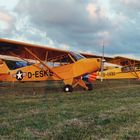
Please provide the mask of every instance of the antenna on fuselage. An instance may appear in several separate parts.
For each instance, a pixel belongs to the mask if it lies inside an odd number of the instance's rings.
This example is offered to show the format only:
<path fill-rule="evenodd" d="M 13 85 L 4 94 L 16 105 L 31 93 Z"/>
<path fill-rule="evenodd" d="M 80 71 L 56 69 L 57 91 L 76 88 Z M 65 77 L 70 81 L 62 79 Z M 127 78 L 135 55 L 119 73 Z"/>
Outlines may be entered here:
<path fill-rule="evenodd" d="M 102 49 L 102 53 L 101 66 L 101 82 L 103 82 L 103 76 L 104 64 L 104 41 L 103 39 Z"/>

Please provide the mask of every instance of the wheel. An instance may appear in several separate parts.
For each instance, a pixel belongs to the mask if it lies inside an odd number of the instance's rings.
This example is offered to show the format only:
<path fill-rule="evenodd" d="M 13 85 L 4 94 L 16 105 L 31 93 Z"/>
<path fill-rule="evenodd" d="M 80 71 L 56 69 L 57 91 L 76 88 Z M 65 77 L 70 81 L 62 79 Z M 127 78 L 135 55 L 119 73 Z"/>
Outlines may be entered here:
<path fill-rule="evenodd" d="M 85 85 L 87 86 L 89 91 L 93 90 L 93 85 L 89 83 Z"/>
<path fill-rule="evenodd" d="M 70 85 L 65 85 L 63 89 L 64 92 L 72 92 L 73 91 L 73 87 Z"/>

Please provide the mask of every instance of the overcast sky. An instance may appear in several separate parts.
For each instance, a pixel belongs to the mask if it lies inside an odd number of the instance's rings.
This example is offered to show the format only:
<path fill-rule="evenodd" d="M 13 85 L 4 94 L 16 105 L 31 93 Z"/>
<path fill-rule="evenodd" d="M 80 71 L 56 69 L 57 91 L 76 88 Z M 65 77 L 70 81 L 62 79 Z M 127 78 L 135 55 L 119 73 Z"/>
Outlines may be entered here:
<path fill-rule="evenodd" d="M 54 47 L 76 51 L 79 51 L 97 54 L 101 54 L 102 50 L 102 45 L 104 41 L 105 49 L 105 54 L 110 56 L 115 55 L 119 55 L 132 57 L 140 59 L 140 0 L 0 0 L 0 38 L 5 38 L 17 40 L 24 41 L 32 43 L 45 44 L 51 47 Z"/>

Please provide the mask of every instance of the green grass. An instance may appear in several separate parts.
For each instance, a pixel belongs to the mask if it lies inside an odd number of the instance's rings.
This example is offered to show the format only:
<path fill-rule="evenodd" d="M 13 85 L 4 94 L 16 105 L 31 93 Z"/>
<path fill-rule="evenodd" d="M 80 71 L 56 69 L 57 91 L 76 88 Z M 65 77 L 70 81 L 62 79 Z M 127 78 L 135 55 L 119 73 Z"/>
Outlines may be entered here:
<path fill-rule="evenodd" d="M 70 94 L 59 92 L 60 88 L 57 89 L 57 94 L 54 90 L 53 92 L 44 88 L 36 87 L 33 89 L 28 84 L 28 87 L 23 86 L 11 87 L 7 88 L 2 87 L 0 90 L 0 139 L 3 140 L 30 140 L 32 139 L 39 140 L 87 140 L 111 139 L 117 140 L 121 139 L 126 140 L 140 139 L 140 85 L 135 83 L 136 84 L 126 83 L 126 82 L 119 84 L 112 84 L 107 82 L 100 85 L 96 83 L 94 91 L 90 92 L 84 91 L 77 91 Z M 9 94 L 4 94 L 7 92 Z"/>

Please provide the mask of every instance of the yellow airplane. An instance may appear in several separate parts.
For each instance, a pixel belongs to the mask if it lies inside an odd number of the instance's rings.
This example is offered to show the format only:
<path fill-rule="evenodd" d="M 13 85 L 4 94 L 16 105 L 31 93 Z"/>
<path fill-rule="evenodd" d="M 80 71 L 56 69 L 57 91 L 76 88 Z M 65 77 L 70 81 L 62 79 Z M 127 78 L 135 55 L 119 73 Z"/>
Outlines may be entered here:
<path fill-rule="evenodd" d="M 116 66 L 104 66 L 104 68 L 103 72 L 97 72 L 98 78 L 99 79 L 103 78 L 104 79 L 140 79 L 140 60 L 137 60 L 129 58 L 118 56 L 117 57 L 111 58 L 107 62 L 111 64 L 116 64 Z"/>
<path fill-rule="evenodd" d="M 91 81 L 95 79 L 96 79 L 96 75 L 92 72 L 95 72 L 100 69 L 101 58 L 86 58 L 81 54 L 76 53 L 74 52 L 66 51 L 54 48 L 50 48 L 46 46 L 42 46 L 38 45 L 15 41 L 1 38 L 0 41 L 0 81 L 16 82 L 23 81 L 41 81 L 50 80 L 59 81 L 63 81 L 65 85 L 63 90 L 66 92 L 72 92 L 74 87 L 78 85 L 82 87 L 87 90 L 92 90 L 92 86 Z"/>

